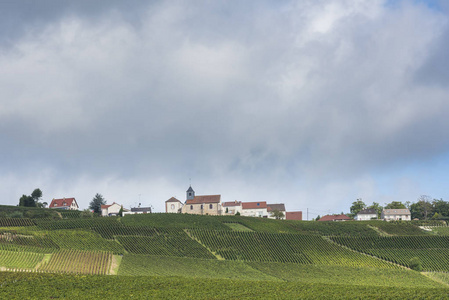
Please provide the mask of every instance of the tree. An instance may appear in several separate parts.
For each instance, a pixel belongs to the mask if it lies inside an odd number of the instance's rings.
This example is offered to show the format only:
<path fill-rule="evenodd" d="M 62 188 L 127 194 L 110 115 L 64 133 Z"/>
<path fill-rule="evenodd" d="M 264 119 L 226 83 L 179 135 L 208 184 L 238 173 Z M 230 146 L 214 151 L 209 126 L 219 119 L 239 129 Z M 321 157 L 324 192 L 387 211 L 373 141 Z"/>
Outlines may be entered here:
<path fill-rule="evenodd" d="M 425 195 L 421 195 L 416 203 L 414 203 L 410 206 L 411 216 L 414 220 L 414 218 L 423 219 L 427 220 L 429 217 L 433 215 L 433 211 L 434 211 L 432 203 L 430 202 L 431 198 L 431 197 Z"/>
<path fill-rule="evenodd" d="M 439 214 L 440 216 L 445 217 L 449 217 L 449 202 L 447 202 L 442 199 L 434 199 L 432 202 L 432 204 L 434 212 Z"/>
<path fill-rule="evenodd" d="M 365 209 L 366 205 L 362 200 L 360 197 L 357 201 L 353 202 L 351 207 L 350 208 L 350 213 L 351 213 L 353 217 L 359 212 Z"/>
<path fill-rule="evenodd" d="M 398 201 L 394 201 L 388 204 L 383 208 L 387 209 L 405 209 L 406 207 L 402 202 Z"/>
<path fill-rule="evenodd" d="M 417 257 L 412 257 L 414 258 L 410 259 L 409 264 L 411 269 L 419 272 L 422 271 L 422 264 L 419 258 Z"/>
<path fill-rule="evenodd" d="M 80 214 L 80 217 L 83 218 L 89 218 L 93 217 L 93 215 L 92 211 L 88 209 L 84 209 Z"/>
<path fill-rule="evenodd" d="M 315 217 L 315 221 L 317 221 L 321 218 L 320 215 L 317 215 L 316 219 Z"/>
<path fill-rule="evenodd" d="M 90 209 L 94 211 L 93 212 L 97 214 L 101 214 L 101 205 L 105 205 L 106 204 L 106 200 L 104 198 L 101 194 L 97 193 L 90 203 L 89 206 Z"/>
<path fill-rule="evenodd" d="M 277 210 L 273 210 L 271 213 L 271 216 L 275 217 L 275 219 L 280 219 L 284 218 L 285 214 L 281 211 Z"/>
<path fill-rule="evenodd" d="M 372 205 L 368 206 L 367 209 L 375 209 L 377 213 L 377 217 L 380 218 L 381 216 L 381 215 L 383 208 L 379 203 L 375 202 L 373 202 Z"/>
<path fill-rule="evenodd" d="M 24 195 L 19 199 L 19 206 L 32 207 L 40 207 L 43 205 L 39 203 L 39 201 L 42 196 L 42 191 L 38 188 L 36 188 L 31 194 L 30 196 Z"/>

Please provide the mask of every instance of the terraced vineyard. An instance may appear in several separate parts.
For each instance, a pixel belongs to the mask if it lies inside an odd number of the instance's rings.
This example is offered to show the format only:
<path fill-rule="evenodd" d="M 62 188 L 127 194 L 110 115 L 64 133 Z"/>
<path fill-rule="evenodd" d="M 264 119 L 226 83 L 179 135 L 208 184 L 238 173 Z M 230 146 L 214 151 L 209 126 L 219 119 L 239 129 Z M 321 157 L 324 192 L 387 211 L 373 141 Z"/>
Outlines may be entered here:
<path fill-rule="evenodd" d="M 106 218 L 77 218 L 78 213 L 67 213 L 64 219 L 0 219 L 0 296 L 18 291 L 15 297 L 30 298 L 29 289 L 45 294 L 44 298 L 60 297 L 105 298 L 159 297 L 166 298 L 237 298 L 268 296 L 278 298 L 298 298 L 299 293 L 306 298 L 352 297 L 379 298 L 431 297 L 448 294 L 449 262 L 449 236 L 442 235 L 447 227 L 444 223 L 431 223 L 440 230 L 440 235 L 420 229 L 418 223 L 370 221 L 366 222 L 311 222 L 276 220 L 235 216 L 197 216 L 181 214 L 153 214 Z M 408 268 L 413 257 L 418 257 L 425 271 L 444 272 L 424 275 Z M 70 281 L 71 291 L 60 287 L 62 281 Z M 82 278 L 73 274 L 96 275 Z M 72 275 L 56 275 L 47 273 L 67 273 Z M 25 290 L 21 285 L 32 282 Z M 103 285 L 108 286 L 111 290 L 103 289 Z M 24 274 L 20 271 L 37 273 Z"/>
<path fill-rule="evenodd" d="M 419 258 L 425 271 L 449 271 L 449 236 L 397 236 L 393 237 L 372 237 L 360 238 L 332 237 L 331 239 L 337 243 L 358 251 L 379 257 L 379 258 L 409 267 L 411 259 L 415 257 Z"/>

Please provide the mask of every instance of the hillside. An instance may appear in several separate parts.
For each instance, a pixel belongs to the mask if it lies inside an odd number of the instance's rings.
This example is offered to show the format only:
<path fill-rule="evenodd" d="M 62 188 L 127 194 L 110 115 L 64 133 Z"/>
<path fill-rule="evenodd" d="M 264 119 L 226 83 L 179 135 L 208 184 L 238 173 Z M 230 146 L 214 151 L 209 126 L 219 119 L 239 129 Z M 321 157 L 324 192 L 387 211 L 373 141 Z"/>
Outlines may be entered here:
<path fill-rule="evenodd" d="M 77 213 L 63 215 L 64 219 L 50 217 L 36 218 L 0 218 L 0 279 L 2 283 L 1 296 L 15 295 L 26 298 L 33 288 L 39 298 L 83 296 L 81 297 L 107 297 L 114 291 L 124 298 L 134 297 L 209 298 L 255 297 L 271 298 L 350 297 L 377 298 L 388 294 L 391 298 L 416 297 L 430 297 L 449 293 L 449 240 L 446 223 L 428 224 L 408 222 L 388 223 L 380 221 L 356 222 L 316 222 L 276 220 L 235 216 L 221 217 L 175 214 L 152 214 L 105 218 L 81 218 Z M 412 259 L 418 260 L 423 272 L 410 270 Z M 71 288 L 53 288 L 69 281 Z M 427 225 L 426 230 L 421 229 L 418 225 Z"/>

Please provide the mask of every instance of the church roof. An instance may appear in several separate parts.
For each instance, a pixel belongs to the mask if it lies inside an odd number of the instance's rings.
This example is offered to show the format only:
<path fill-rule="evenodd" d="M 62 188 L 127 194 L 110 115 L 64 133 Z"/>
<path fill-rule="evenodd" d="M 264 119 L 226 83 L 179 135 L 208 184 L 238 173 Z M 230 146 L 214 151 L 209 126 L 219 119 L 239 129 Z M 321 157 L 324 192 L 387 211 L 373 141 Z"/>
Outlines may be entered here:
<path fill-rule="evenodd" d="M 213 203 L 220 203 L 221 195 L 206 195 L 202 196 L 195 196 L 195 198 L 190 200 L 186 200 L 185 204 L 194 204 Z"/>
<path fill-rule="evenodd" d="M 186 192 L 194 192 L 194 191 L 190 185 L 189 188 Z"/>

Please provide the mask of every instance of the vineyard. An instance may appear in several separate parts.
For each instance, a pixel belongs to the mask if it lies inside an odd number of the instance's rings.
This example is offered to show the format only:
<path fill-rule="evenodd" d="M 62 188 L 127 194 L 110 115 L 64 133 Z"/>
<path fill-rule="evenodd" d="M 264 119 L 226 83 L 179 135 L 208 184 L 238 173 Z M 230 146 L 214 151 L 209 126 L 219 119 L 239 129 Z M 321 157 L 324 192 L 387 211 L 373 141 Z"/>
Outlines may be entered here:
<path fill-rule="evenodd" d="M 201 285 L 196 281 L 187 290 L 199 292 L 206 298 L 214 298 L 216 279 L 242 298 L 257 294 L 253 287 L 275 294 L 293 296 L 293 291 L 307 295 L 331 295 L 345 291 L 344 295 L 356 285 L 358 290 L 375 291 L 372 295 L 411 295 L 410 290 L 424 297 L 442 291 L 449 292 L 446 283 L 449 272 L 449 238 L 446 224 L 440 223 L 385 222 L 379 221 L 355 222 L 313 222 L 277 220 L 236 216 L 204 216 L 181 214 L 160 214 L 132 215 L 124 217 L 90 218 L 77 217 L 78 212 L 62 214 L 65 218 L 0 218 L 0 275 L 1 295 L 11 286 L 17 286 L 18 282 L 27 281 L 31 278 L 44 278 L 55 283 L 64 278 L 73 278 L 79 284 L 85 279 L 75 274 L 93 275 L 89 284 L 96 282 L 136 284 L 127 278 L 145 282 L 146 287 L 154 292 L 155 297 L 187 296 L 177 288 L 167 294 L 151 287 L 148 281 L 170 283 L 181 281 L 186 282 L 192 278 L 201 278 Z M 426 274 L 410 270 L 412 260 L 418 259 L 424 271 L 439 272 Z M 233 287 L 246 281 L 250 282 L 250 287 L 243 295 Z M 110 293 L 100 289 L 89 296 L 106 295 Z M 427 226 L 433 231 L 423 230 L 418 226 Z M 70 291 L 66 291 L 61 297 L 70 297 Z M 59 292 L 49 287 L 56 297 Z M 9 284 L 11 278 L 18 281 Z M 89 289 L 83 288 L 80 295 Z M 282 285 L 286 290 L 280 293 Z"/>

